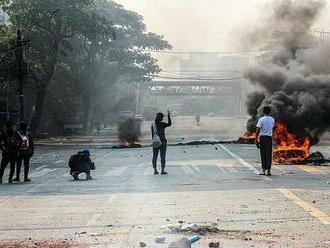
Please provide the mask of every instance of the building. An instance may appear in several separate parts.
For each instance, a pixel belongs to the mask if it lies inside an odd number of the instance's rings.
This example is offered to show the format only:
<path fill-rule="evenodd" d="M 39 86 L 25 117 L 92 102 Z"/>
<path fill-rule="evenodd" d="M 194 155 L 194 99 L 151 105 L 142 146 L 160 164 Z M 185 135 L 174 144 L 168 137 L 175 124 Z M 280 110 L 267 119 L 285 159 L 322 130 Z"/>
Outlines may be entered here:
<path fill-rule="evenodd" d="M 170 109 L 180 114 L 189 115 L 194 115 L 196 114 L 214 116 L 213 115 L 228 117 L 242 117 L 246 115 L 246 111 L 244 102 L 246 93 L 248 86 L 248 82 L 243 76 L 244 70 L 249 66 L 249 58 L 242 56 L 221 56 L 217 54 L 205 53 L 192 53 L 180 61 L 180 69 L 179 76 L 175 80 L 159 81 L 154 81 L 146 84 L 148 90 L 144 95 L 144 104 L 148 106 L 153 106 L 162 111 Z"/>
<path fill-rule="evenodd" d="M 0 8 L 0 24 L 8 24 L 9 20 L 9 18 L 7 14 Z"/>

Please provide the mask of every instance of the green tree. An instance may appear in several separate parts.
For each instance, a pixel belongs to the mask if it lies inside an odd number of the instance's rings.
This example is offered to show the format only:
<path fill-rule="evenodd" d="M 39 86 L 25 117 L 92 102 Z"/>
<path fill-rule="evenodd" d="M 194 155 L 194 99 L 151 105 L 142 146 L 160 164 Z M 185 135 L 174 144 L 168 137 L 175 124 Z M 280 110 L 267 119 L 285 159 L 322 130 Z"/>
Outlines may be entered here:
<path fill-rule="evenodd" d="M 10 16 L 12 24 L 12 29 L 31 27 L 24 31 L 24 36 L 30 40 L 31 44 L 27 54 L 27 59 L 30 67 L 29 88 L 34 93 L 32 126 L 34 132 L 38 129 L 46 103 L 47 109 L 56 103 L 49 99 L 62 99 L 63 107 L 73 101 L 64 96 L 70 96 L 70 90 L 74 100 L 79 94 L 83 101 L 82 107 L 85 112 L 85 122 L 89 123 L 94 118 L 91 114 L 96 109 L 102 111 L 100 107 L 104 105 L 101 100 L 105 98 L 101 96 L 110 91 L 112 86 L 121 78 L 125 78 L 131 82 L 150 80 L 150 76 L 160 70 L 155 59 L 148 53 L 141 51 L 147 49 L 166 49 L 171 47 L 161 36 L 147 32 L 141 16 L 134 12 L 125 10 L 122 6 L 111 1 L 99 0 L 18 0 L 0 0 L 0 4 Z M 57 9 L 61 10 L 55 15 L 48 14 Z M 40 23 L 34 23 L 42 18 Z M 59 88 L 58 85 L 66 86 Z M 46 96 L 51 98 L 45 100 Z"/>

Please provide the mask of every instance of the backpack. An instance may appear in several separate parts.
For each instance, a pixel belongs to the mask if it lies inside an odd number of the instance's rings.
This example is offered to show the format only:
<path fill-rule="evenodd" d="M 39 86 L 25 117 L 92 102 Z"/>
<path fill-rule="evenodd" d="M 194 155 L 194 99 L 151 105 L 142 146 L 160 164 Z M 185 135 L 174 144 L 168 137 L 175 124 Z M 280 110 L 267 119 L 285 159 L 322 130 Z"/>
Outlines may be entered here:
<path fill-rule="evenodd" d="M 162 146 L 162 142 L 158 134 L 157 126 L 155 122 L 153 125 L 152 123 L 152 128 L 154 132 L 154 134 L 152 138 L 152 147 L 155 148 L 160 148 Z"/>
<path fill-rule="evenodd" d="M 20 146 L 20 150 L 24 150 L 25 151 L 29 149 L 29 140 L 27 136 L 25 135 L 20 134 L 20 132 L 18 132 L 22 140 L 22 142 Z"/>
<path fill-rule="evenodd" d="M 7 133 L 6 141 L 5 146 L 6 144 L 6 149 L 7 153 L 11 154 L 15 154 L 17 153 L 18 145 L 19 142 L 15 136 L 8 136 L 8 135 Z"/>
<path fill-rule="evenodd" d="M 23 156 L 30 155 L 31 155 L 32 150 L 31 152 L 30 142 L 28 136 L 28 132 L 24 135 L 19 132 L 17 132 L 21 139 L 21 143 L 19 147 L 19 154 Z"/>

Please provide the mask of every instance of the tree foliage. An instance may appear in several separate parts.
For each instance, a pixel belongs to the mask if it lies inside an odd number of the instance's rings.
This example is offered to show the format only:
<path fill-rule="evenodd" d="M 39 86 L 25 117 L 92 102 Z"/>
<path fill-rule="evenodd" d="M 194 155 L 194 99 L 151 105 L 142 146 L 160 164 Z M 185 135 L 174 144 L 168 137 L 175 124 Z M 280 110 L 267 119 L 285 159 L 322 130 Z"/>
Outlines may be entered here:
<path fill-rule="evenodd" d="M 0 5 L 10 15 L 11 27 L 0 27 L 0 32 L 9 35 L 12 30 L 21 29 L 25 38 L 30 39 L 30 47 L 27 51 L 26 58 L 30 68 L 28 81 L 25 90 L 30 92 L 31 99 L 27 99 L 31 104 L 32 128 L 36 131 L 41 124 L 56 122 L 61 124 L 70 121 L 70 117 L 65 118 L 60 114 L 64 112 L 73 117 L 74 113 L 82 113 L 83 120 L 87 127 L 99 116 L 104 116 L 106 111 L 117 104 L 109 97 L 119 82 L 131 83 L 151 80 L 151 75 L 160 71 L 157 61 L 146 50 L 159 50 L 172 48 L 161 36 L 147 31 L 141 15 L 125 9 L 120 5 L 112 1 L 98 0 L 18 0 L 9 1 L 0 0 Z M 2 53 L 7 42 L 0 38 L 0 52 Z M 57 120 L 50 121 L 54 116 L 58 116 Z M 51 15 L 57 8 L 59 12 Z M 43 109 L 48 109 L 45 114 Z"/>

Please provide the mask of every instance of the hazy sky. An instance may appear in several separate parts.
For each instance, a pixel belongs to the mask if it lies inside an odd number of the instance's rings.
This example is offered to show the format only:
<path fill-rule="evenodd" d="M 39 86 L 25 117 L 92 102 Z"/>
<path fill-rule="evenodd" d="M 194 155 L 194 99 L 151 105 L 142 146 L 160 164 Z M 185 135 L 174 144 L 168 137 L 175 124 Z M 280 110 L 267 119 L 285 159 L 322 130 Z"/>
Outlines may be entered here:
<path fill-rule="evenodd" d="M 254 24 L 264 12 L 263 6 L 273 0 L 115 0 L 126 8 L 135 11 L 144 16 L 145 22 L 149 31 L 164 35 L 167 40 L 173 45 L 173 50 L 188 51 L 228 51 L 237 50 L 238 46 L 234 42 L 244 42 L 236 39 L 235 35 L 238 31 L 240 27 L 248 23 Z M 330 29 L 330 3 L 328 3 L 315 27 L 318 28 Z M 175 60 L 174 56 L 164 55 L 160 62 L 167 65 L 170 59 Z"/>

